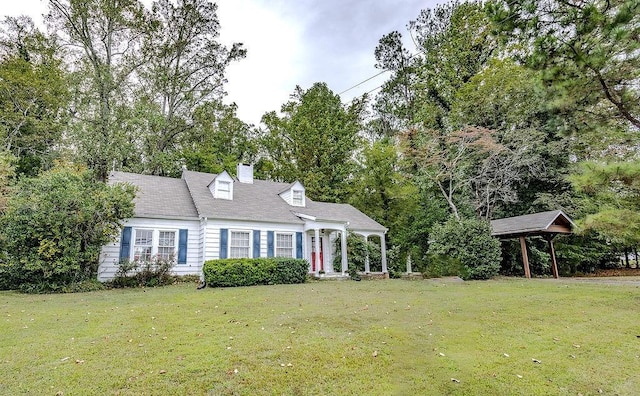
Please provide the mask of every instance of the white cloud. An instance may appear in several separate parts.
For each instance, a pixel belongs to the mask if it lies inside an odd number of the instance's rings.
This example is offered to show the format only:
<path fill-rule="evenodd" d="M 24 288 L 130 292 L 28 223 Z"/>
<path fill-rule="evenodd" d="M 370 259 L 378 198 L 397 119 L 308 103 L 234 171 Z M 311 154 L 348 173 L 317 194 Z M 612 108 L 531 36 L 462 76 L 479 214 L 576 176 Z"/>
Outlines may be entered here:
<path fill-rule="evenodd" d="M 229 66 L 226 73 L 228 81 L 226 89 L 229 94 L 225 101 L 238 103 L 238 117 L 248 122 L 257 124 L 264 113 L 273 110 L 279 111 L 281 105 L 287 101 L 295 86 L 302 78 L 305 68 L 305 47 L 302 41 L 302 26 L 299 21 L 288 18 L 280 7 L 275 7 L 273 2 L 269 7 L 254 0 L 223 0 L 218 2 L 218 14 L 221 24 L 221 41 L 229 46 L 232 42 L 242 42 L 247 50 L 247 57 Z"/>
<path fill-rule="evenodd" d="M 39 25 L 42 21 L 42 15 L 47 12 L 47 7 L 48 1 L 40 0 L 0 0 L 0 12 L 2 16 L 11 16 L 28 15 Z"/>

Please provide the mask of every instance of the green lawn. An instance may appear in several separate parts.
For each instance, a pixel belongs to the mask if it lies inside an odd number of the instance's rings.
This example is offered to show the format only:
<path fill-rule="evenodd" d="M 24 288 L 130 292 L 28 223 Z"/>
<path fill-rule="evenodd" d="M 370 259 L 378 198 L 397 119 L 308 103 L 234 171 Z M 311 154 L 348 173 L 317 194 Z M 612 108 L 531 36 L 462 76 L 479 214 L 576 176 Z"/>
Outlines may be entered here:
<path fill-rule="evenodd" d="M 454 394 L 487 395 L 607 394 L 632 395 L 640 391 L 640 291 L 639 287 L 567 283 L 561 281 L 511 279 L 481 282 L 443 283 L 428 281 L 402 281 L 324 282 L 296 285 L 196 290 L 192 284 L 142 290 L 117 290 L 65 295 L 26 295 L 9 292 L 0 292 L 0 394 L 68 395 L 105 394 L 141 395 L 198 394 L 227 395 L 303 395 L 310 394 L 369 395 Z"/>

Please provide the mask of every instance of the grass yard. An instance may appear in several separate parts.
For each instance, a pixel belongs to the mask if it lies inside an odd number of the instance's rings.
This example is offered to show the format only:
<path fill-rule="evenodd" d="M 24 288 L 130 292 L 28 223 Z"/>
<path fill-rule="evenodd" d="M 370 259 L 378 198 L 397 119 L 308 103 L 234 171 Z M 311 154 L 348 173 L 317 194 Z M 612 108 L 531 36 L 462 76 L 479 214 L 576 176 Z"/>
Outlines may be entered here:
<path fill-rule="evenodd" d="M 640 393 L 640 289 L 636 286 L 603 285 L 541 280 L 506 279 L 493 281 L 456 283 L 399 280 L 350 282 L 323 282 L 294 285 L 195 290 L 193 284 L 142 290 L 117 290 L 65 295 L 27 295 L 0 291 L 0 394 L 67 395 L 107 394 L 128 395 L 210 394 L 215 395 L 428 395 L 436 394 L 477 395 L 631 395 Z"/>

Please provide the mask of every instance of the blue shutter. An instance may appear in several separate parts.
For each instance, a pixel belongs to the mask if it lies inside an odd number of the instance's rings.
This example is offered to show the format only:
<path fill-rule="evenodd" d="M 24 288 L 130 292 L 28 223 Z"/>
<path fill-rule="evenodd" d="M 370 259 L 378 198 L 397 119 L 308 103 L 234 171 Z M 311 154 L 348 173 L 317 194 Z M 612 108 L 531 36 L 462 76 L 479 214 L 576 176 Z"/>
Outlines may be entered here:
<path fill-rule="evenodd" d="M 187 248 L 188 234 L 188 230 L 186 229 L 180 229 L 179 232 L 178 261 L 176 262 L 179 264 L 186 264 L 187 262 Z"/>
<path fill-rule="evenodd" d="M 301 259 L 303 255 L 303 248 L 302 243 L 303 237 L 302 232 L 297 232 L 296 235 L 296 257 L 297 259 Z"/>
<path fill-rule="evenodd" d="M 254 230 L 253 233 L 253 258 L 259 258 L 260 256 L 260 230 Z"/>
<path fill-rule="evenodd" d="M 267 231 L 267 257 L 274 257 L 274 231 Z"/>
<path fill-rule="evenodd" d="M 124 261 L 129 260 L 130 256 L 131 243 L 132 231 L 132 227 L 124 227 L 122 232 L 121 239 L 121 244 L 119 257 L 120 261 Z"/>
<path fill-rule="evenodd" d="M 226 229 L 221 229 L 220 232 L 220 246 L 219 259 L 223 259 L 227 258 L 227 250 L 228 230 Z"/>

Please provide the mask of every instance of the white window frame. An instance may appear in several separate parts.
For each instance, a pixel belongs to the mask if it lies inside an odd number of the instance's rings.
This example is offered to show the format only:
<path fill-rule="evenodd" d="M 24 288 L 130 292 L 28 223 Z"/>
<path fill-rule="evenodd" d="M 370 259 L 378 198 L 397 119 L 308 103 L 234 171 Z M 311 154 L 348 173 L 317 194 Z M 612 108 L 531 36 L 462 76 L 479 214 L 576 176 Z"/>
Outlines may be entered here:
<path fill-rule="evenodd" d="M 231 181 L 219 180 L 217 182 L 217 198 L 231 200 Z"/>
<path fill-rule="evenodd" d="M 169 256 L 175 261 L 177 261 L 177 255 L 179 247 L 179 233 L 177 229 L 164 229 L 166 228 L 158 229 L 141 227 L 139 228 L 133 228 L 133 241 L 130 254 L 134 261 L 139 261 L 152 260 L 156 258 L 160 258 L 159 251 L 160 247 L 166 248 L 172 246 L 160 246 L 160 232 L 173 233 L 174 237 L 173 253 Z M 141 245 L 136 243 L 138 232 L 151 232 L 151 245 Z M 136 247 L 146 246 L 151 248 L 148 258 L 146 253 L 144 259 L 137 258 Z"/>
<path fill-rule="evenodd" d="M 275 235 L 274 247 L 275 249 L 274 254 L 276 257 L 280 257 L 295 258 L 295 241 L 293 233 L 280 233 L 276 232 Z M 279 237 L 286 236 L 291 237 L 291 246 L 279 246 Z M 288 254 L 281 254 L 287 249 Z"/>
<path fill-rule="evenodd" d="M 134 229 L 133 242 L 133 251 L 131 256 L 134 261 L 142 261 L 151 260 L 153 256 L 153 229 L 136 228 L 138 229 Z M 144 241 L 148 241 L 151 243 L 140 243 L 137 241 L 143 237 L 141 236 L 139 237 L 138 233 L 142 234 L 143 233 L 147 234 L 151 233 L 151 234 L 150 242 L 147 236 Z M 145 250 L 139 253 L 138 250 Z"/>
<path fill-rule="evenodd" d="M 158 230 L 158 238 L 157 251 L 156 255 L 159 259 L 161 258 L 167 260 L 172 259 L 170 260 L 175 260 L 177 256 L 178 244 L 178 232 L 171 230 Z M 166 233 L 173 234 L 173 245 L 160 245 L 161 237 L 160 237 L 162 233 Z M 167 255 L 160 252 L 160 249 L 165 249 L 168 248 L 172 248 L 172 251 Z"/>
<path fill-rule="evenodd" d="M 292 193 L 292 206 L 304 206 L 304 192 L 303 190 L 293 189 L 291 195 Z M 295 196 L 299 193 L 299 197 Z"/>
<path fill-rule="evenodd" d="M 239 230 L 229 230 L 228 248 L 228 252 L 227 257 L 230 258 L 252 258 L 252 248 L 251 250 L 252 242 L 252 232 L 249 230 Z M 242 245 L 234 245 L 234 234 L 245 234 L 248 236 L 247 241 L 248 241 L 246 246 Z M 247 255 L 245 256 L 234 252 L 234 249 L 246 249 Z"/>

